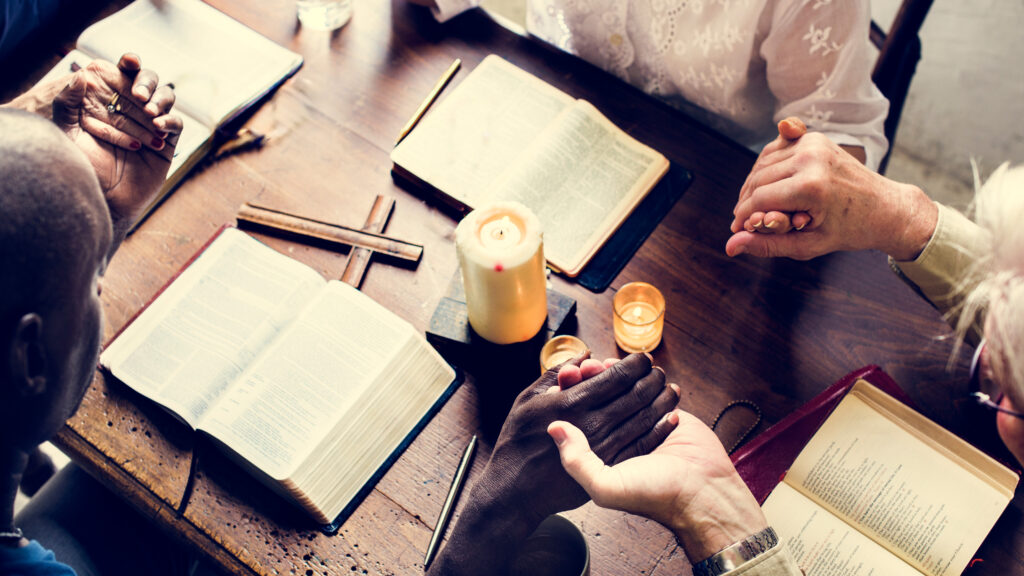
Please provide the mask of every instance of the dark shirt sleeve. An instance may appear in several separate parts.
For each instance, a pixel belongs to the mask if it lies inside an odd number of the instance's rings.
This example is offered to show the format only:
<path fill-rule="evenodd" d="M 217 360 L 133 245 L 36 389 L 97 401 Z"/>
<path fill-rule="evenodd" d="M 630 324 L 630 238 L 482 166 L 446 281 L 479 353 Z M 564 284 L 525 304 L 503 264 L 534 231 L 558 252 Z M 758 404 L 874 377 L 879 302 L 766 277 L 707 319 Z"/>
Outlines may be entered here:
<path fill-rule="evenodd" d="M 57 561 L 54 556 L 53 552 L 43 547 L 33 539 L 27 546 L 14 548 L 4 546 L 0 547 L 0 574 L 7 576 L 76 576 L 74 570 L 68 566 Z"/>
<path fill-rule="evenodd" d="M 3 0 L 2 7 L 0 11 L 0 61 L 4 60 L 25 40 L 45 26 L 52 22 L 61 6 L 61 0 Z"/>

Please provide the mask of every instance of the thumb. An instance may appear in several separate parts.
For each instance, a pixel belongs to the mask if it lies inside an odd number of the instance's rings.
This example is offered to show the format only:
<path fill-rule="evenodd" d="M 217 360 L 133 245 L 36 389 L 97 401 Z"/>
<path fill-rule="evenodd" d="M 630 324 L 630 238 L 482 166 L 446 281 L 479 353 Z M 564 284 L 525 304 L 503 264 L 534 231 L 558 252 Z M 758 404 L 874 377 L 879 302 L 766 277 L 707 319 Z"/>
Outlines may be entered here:
<path fill-rule="evenodd" d="M 585 435 L 575 426 L 565 421 L 556 421 L 549 424 L 547 431 L 556 444 L 563 467 L 570 476 L 583 487 L 592 498 L 599 500 L 594 492 L 600 475 L 607 468 L 602 460 L 593 452 Z"/>
<path fill-rule="evenodd" d="M 87 84 L 81 72 L 75 72 L 71 77 L 66 87 L 54 98 L 52 106 L 53 121 L 60 128 L 66 132 L 79 128 L 79 123 L 87 88 Z"/>
<path fill-rule="evenodd" d="M 791 116 L 784 119 L 778 123 L 778 130 L 781 137 L 790 141 L 798 139 L 807 132 L 806 126 L 802 120 L 796 117 Z"/>
<path fill-rule="evenodd" d="M 804 260 L 826 252 L 815 253 L 811 233 L 764 234 L 742 231 L 735 234 L 726 242 L 726 254 L 731 257 L 744 254 L 765 258 L 786 257 Z"/>

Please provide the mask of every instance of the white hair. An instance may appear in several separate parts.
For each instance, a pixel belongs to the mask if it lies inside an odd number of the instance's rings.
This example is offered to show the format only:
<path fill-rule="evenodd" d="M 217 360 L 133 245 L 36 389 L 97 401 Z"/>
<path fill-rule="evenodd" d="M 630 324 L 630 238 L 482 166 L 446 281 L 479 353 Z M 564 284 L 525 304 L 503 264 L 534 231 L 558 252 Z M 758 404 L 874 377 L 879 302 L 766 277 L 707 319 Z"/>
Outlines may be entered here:
<path fill-rule="evenodd" d="M 987 342 L 989 365 L 1005 392 L 1017 407 L 1024 407 L 1024 165 L 1011 167 L 1006 163 L 1001 166 L 981 186 L 975 165 L 975 185 L 977 190 L 973 206 L 975 222 L 990 235 L 991 248 L 979 256 L 963 285 L 977 284 L 966 291 L 964 300 L 960 309 L 956 332 L 962 339 L 981 311 L 985 310 L 984 334 Z"/>

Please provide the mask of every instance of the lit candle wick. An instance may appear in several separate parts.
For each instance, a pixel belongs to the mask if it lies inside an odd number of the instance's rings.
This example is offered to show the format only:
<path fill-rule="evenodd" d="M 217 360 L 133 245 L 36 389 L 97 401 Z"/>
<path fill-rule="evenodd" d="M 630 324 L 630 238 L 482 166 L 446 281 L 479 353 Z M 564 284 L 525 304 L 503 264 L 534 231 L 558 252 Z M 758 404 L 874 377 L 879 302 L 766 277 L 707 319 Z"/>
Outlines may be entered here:
<path fill-rule="evenodd" d="M 635 319 L 639 320 L 642 316 L 642 310 L 640 306 L 637 306 L 633 308 L 632 313 Z"/>

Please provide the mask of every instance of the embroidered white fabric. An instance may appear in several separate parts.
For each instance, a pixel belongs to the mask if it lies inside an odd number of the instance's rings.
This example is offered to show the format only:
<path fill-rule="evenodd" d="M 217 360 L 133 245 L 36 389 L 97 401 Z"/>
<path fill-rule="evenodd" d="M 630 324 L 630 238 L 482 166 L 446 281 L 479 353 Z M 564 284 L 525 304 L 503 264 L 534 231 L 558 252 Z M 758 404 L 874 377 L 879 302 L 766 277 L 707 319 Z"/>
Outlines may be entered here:
<path fill-rule="evenodd" d="M 666 101 L 756 151 L 777 135 L 775 123 L 788 116 L 798 116 L 813 130 L 824 133 L 837 143 L 864 146 L 868 166 L 875 170 L 888 147 L 883 128 L 889 104 L 869 78 L 876 55 L 869 41 L 870 0 L 527 0 L 527 31 L 612 73 L 639 88 Z M 436 17 L 442 22 L 475 5 L 479 0 L 437 0 Z"/>

